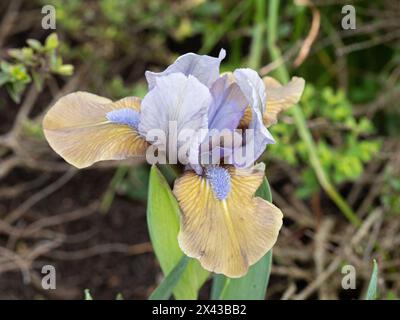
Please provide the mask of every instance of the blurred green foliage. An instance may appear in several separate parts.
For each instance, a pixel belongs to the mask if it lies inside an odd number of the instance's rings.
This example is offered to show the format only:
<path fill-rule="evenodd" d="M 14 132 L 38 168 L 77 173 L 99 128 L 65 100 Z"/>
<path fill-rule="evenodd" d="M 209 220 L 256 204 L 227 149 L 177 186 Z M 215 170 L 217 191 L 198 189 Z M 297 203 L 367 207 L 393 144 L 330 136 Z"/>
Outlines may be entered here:
<path fill-rule="evenodd" d="M 381 195 L 381 200 L 385 208 L 389 213 L 394 214 L 400 214 L 400 175 L 399 168 L 394 168 L 391 166 L 389 166 L 385 169 L 383 177 L 384 179 L 384 184 L 383 189 Z"/>
<path fill-rule="evenodd" d="M 17 63 L 11 64 L 5 61 L 1 61 L 0 68 L 0 86 L 5 86 L 11 98 L 16 102 L 20 102 L 20 98 L 27 84 L 31 82 L 31 78 L 28 73 L 26 67 L 22 64 Z"/>
<path fill-rule="evenodd" d="M 38 91 L 42 90 L 44 80 L 52 74 L 56 74 L 64 76 L 69 76 L 73 74 L 74 68 L 71 64 L 64 64 L 62 57 L 58 54 L 59 41 L 56 33 L 51 33 L 46 39 L 43 45 L 38 40 L 30 39 L 26 41 L 28 46 L 21 48 L 10 49 L 8 52 L 11 61 L 2 60 L 0 66 L 0 86 L 4 86 L 12 99 L 18 104 L 27 85 L 33 80 Z"/>
<path fill-rule="evenodd" d="M 316 141 L 317 151 L 323 167 L 336 185 L 344 182 L 355 181 L 363 172 L 364 164 L 370 161 L 379 151 L 381 144 L 381 139 L 373 136 L 375 130 L 371 121 L 366 117 L 355 118 L 352 109 L 352 105 L 342 90 L 335 91 L 330 87 L 325 87 L 318 91 L 312 84 L 308 84 L 301 99 L 304 103 L 304 112 Z M 273 158 L 284 161 L 293 166 L 297 166 L 301 163 L 306 165 L 309 161 L 307 151 L 303 141 L 299 137 L 293 124 L 282 121 L 270 129 L 279 143 L 269 146 L 269 153 Z M 313 193 L 319 190 L 319 185 L 313 170 L 309 166 L 304 166 L 301 175 L 303 183 L 297 190 L 298 197 L 308 197 Z"/>

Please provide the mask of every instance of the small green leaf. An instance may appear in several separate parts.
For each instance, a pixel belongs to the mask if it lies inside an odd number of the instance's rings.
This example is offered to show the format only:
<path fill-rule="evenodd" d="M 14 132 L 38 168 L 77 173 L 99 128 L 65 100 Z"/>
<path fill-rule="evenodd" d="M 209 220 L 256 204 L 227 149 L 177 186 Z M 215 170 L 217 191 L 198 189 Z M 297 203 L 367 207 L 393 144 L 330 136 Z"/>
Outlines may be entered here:
<path fill-rule="evenodd" d="M 178 263 L 157 288 L 153 292 L 150 296 L 148 300 L 168 300 L 171 295 L 173 290 L 179 281 L 188 264 L 190 258 L 185 255 L 183 255 L 181 259 Z"/>
<path fill-rule="evenodd" d="M 49 53 L 49 57 L 50 67 L 51 71 L 53 71 L 57 69 L 60 65 L 59 63 L 59 59 L 57 59 L 57 56 L 55 51 L 53 51 Z"/>
<path fill-rule="evenodd" d="M 19 64 L 15 64 L 10 67 L 9 72 L 13 82 L 17 83 L 18 82 L 24 84 L 29 83 L 31 79 L 24 65 Z"/>
<path fill-rule="evenodd" d="M 34 39 L 28 39 L 27 42 L 28 45 L 33 49 L 40 52 L 43 50 L 43 46 L 42 45 L 38 40 Z"/>
<path fill-rule="evenodd" d="M 267 288 L 271 269 L 272 257 L 272 250 L 270 250 L 262 259 L 252 266 L 249 269 L 246 275 L 240 278 L 229 278 L 222 276 L 218 276 L 218 278 L 214 278 L 212 293 L 212 299 L 229 300 L 261 300 L 265 299 L 266 290 Z M 265 177 L 263 183 L 257 191 L 256 195 L 259 196 L 268 201 L 272 201 L 271 191 L 267 180 Z M 223 281 L 225 284 L 221 289 Z"/>
<path fill-rule="evenodd" d="M 267 201 L 272 202 L 272 195 L 270 187 L 268 182 L 266 178 L 264 177 L 263 183 L 261 185 L 258 189 L 256 193 L 256 196 L 260 197 Z"/>
<path fill-rule="evenodd" d="M 122 293 L 118 293 L 116 297 L 116 300 L 124 300 Z"/>
<path fill-rule="evenodd" d="M 85 289 L 84 292 L 85 300 L 93 300 L 93 299 L 91 295 L 89 289 Z"/>
<path fill-rule="evenodd" d="M 10 77 L 8 73 L 0 72 L 0 86 L 1 86 L 10 81 Z"/>
<path fill-rule="evenodd" d="M 32 137 L 36 139 L 43 140 L 45 139 L 43 131 L 41 124 L 37 122 L 30 119 L 27 119 L 22 122 L 22 127 L 23 131 L 27 136 Z"/>
<path fill-rule="evenodd" d="M 21 96 L 25 88 L 25 85 L 20 83 L 11 83 L 6 85 L 6 89 L 12 100 L 16 103 L 20 103 L 21 99 Z"/>
<path fill-rule="evenodd" d="M 73 74 L 74 69 L 73 65 L 69 64 L 65 64 L 58 67 L 54 70 L 55 72 L 56 73 L 65 76 L 69 76 Z"/>
<path fill-rule="evenodd" d="M 9 56 L 18 60 L 23 60 L 23 55 L 22 50 L 18 49 L 11 49 L 7 51 Z"/>
<path fill-rule="evenodd" d="M 52 33 L 46 38 L 45 43 L 45 50 L 49 51 L 57 48 L 59 44 L 58 37 L 56 33 Z"/>
<path fill-rule="evenodd" d="M 9 73 L 9 72 L 11 65 L 7 62 L 3 60 L 0 63 L 0 69 L 5 72 Z"/>
<path fill-rule="evenodd" d="M 180 226 L 179 221 L 179 206 L 166 180 L 156 166 L 152 166 L 150 173 L 147 212 L 147 219 L 150 237 L 155 254 L 159 262 L 164 275 L 168 275 L 180 260 L 183 255 L 178 243 L 177 238 Z M 209 272 L 203 269 L 196 260 L 190 259 L 187 267 L 180 280 L 176 286 L 173 292 L 176 299 L 197 299 L 198 291 L 208 277 Z"/>
<path fill-rule="evenodd" d="M 378 281 L 378 266 L 376 261 L 374 258 L 373 263 L 373 270 L 371 275 L 370 280 L 367 291 L 366 295 L 365 300 L 373 300 L 377 299 Z"/>

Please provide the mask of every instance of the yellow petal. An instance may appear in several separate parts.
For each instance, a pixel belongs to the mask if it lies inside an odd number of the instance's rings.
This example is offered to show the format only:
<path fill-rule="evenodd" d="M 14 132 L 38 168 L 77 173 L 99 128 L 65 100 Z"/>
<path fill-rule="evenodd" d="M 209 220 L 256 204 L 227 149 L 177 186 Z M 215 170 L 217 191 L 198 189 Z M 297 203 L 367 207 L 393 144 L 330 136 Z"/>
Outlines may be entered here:
<path fill-rule="evenodd" d="M 270 77 L 264 77 L 263 79 L 266 89 L 267 101 L 266 110 L 263 116 L 264 124 L 268 127 L 276 123 L 279 113 L 289 108 L 295 104 L 299 101 L 304 89 L 305 82 L 303 78 L 293 77 L 291 81 L 286 85 L 282 86 L 278 81 Z"/>
<path fill-rule="evenodd" d="M 241 119 L 238 128 L 241 129 L 247 129 L 251 121 L 252 117 L 252 111 L 250 106 L 248 106 L 245 110 L 245 111 L 242 118 Z"/>
<path fill-rule="evenodd" d="M 264 175 L 264 170 L 256 166 L 252 170 L 236 169 L 230 166 L 229 171 L 231 178 L 231 190 L 225 200 L 217 200 L 210 184 L 204 177 L 198 175 L 191 171 L 187 172 L 175 182 L 174 191 L 181 208 L 181 227 L 178 239 L 181 248 L 186 255 L 198 259 L 204 268 L 215 273 L 221 273 L 229 277 L 240 277 L 246 274 L 248 268 L 259 260 L 275 243 L 282 224 L 282 212 L 272 204 L 254 195 L 261 183 Z"/>
<path fill-rule="evenodd" d="M 78 168 L 83 168 L 91 165 L 95 162 L 105 160 L 117 160 L 137 156 L 144 156 L 147 145 L 147 143 L 131 126 L 112 123 L 107 120 L 106 114 L 112 110 L 124 108 L 132 108 L 139 112 L 140 108 L 140 99 L 133 97 L 124 98 L 114 103 L 109 99 L 85 92 L 76 92 L 67 95 L 58 100 L 52 108 L 48 111 L 43 120 L 43 127 L 45 136 L 52 149 L 68 162 Z"/>
<path fill-rule="evenodd" d="M 141 102 L 139 98 L 130 96 L 132 97 L 126 97 L 119 100 L 113 103 L 110 107 L 113 109 L 131 108 L 137 111 L 140 111 L 140 104 Z"/>

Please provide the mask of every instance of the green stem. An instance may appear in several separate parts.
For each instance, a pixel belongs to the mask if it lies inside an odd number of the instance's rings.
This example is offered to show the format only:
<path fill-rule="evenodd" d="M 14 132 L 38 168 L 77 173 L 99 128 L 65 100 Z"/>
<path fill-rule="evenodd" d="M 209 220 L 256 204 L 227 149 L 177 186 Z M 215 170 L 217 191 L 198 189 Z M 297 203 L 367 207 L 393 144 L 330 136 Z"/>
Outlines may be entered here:
<path fill-rule="evenodd" d="M 224 18 L 221 24 L 205 37 L 203 45 L 199 51 L 200 54 L 207 54 L 224 35 L 228 30 L 232 29 L 235 23 L 239 18 L 242 13 L 246 11 L 251 1 L 240 1 Z"/>
<path fill-rule="evenodd" d="M 373 270 L 371 275 L 370 280 L 365 298 L 365 300 L 375 300 L 377 299 L 378 283 L 378 267 L 377 263 L 375 259 L 373 259 Z"/>
<path fill-rule="evenodd" d="M 172 294 L 173 290 L 178 283 L 189 262 L 190 258 L 185 255 L 184 254 L 178 263 L 155 290 L 153 292 L 150 296 L 148 300 L 168 300 Z"/>
<path fill-rule="evenodd" d="M 260 67 L 261 61 L 262 56 L 263 42 L 265 27 L 265 0 L 254 0 L 255 4 L 255 19 L 253 29 L 253 34 L 251 47 L 250 51 L 249 66 L 254 69 L 258 69 Z"/>
<path fill-rule="evenodd" d="M 310 131 L 307 126 L 303 112 L 299 106 L 293 106 L 292 111 L 294 121 L 301 139 L 305 142 L 310 159 L 311 166 L 315 172 L 319 182 L 325 191 L 331 199 L 341 211 L 346 218 L 352 223 L 357 226 L 361 225 L 361 221 L 351 208 L 335 188 L 333 184 L 329 180 L 322 166 L 316 151 L 316 147 Z M 269 0 L 268 21 L 268 46 L 271 57 L 271 59 L 275 61 L 281 59 L 281 53 L 279 49 L 276 45 L 279 8 L 280 0 Z M 286 83 L 290 80 L 289 74 L 284 64 L 283 64 L 275 70 L 280 81 Z"/>
<path fill-rule="evenodd" d="M 103 197 L 101 202 L 99 211 L 103 214 L 106 214 L 109 210 L 113 202 L 115 195 L 116 190 L 118 186 L 122 181 L 125 177 L 129 170 L 130 169 L 126 166 L 121 165 L 117 168 L 108 188 Z"/>

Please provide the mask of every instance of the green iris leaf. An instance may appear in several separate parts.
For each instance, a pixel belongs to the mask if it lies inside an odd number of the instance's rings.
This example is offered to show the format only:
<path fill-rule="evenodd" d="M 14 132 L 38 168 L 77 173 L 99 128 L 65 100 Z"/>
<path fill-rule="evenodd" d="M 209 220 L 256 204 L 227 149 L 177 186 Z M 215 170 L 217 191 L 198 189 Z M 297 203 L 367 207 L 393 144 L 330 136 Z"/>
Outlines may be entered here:
<path fill-rule="evenodd" d="M 190 258 L 185 255 L 183 255 L 181 259 L 178 263 L 174 268 L 162 282 L 153 292 L 150 296 L 148 300 L 168 300 L 171 295 L 173 290 L 179 281 L 186 268 Z"/>
<path fill-rule="evenodd" d="M 179 230 L 179 206 L 166 180 L 159 170 L 156 166 L 152 166 L 149 181 L 149 188 L 147 212 L 147 220 L 150 237 L 154 251 L 164 275 L 168 278 L 169 275 L 179 263 L 184 255 L 179 246 L 177 238 Z M 172 289 L 175 299 L 197 299 L 198 291 L 202 286 L 208 277 L 209 272 L 203 269 L 197 261 L 193 259 L 188 259 L 187 265 L 180 277 L 178 282 L 168 281 L 168 290 Z M 161 285 L 165 287 L 167 285 L 163 283 Z"/>
<path fill-rule="evenodd" d="M 371 275 L 370 280 L 367 291 L 366 295 L 365 300 L 373 300 L 377 299 L 377 295 L 378 279 L 378 266 L 376 261 L 374 258 L 373 263 L 373 270 Z"/>

